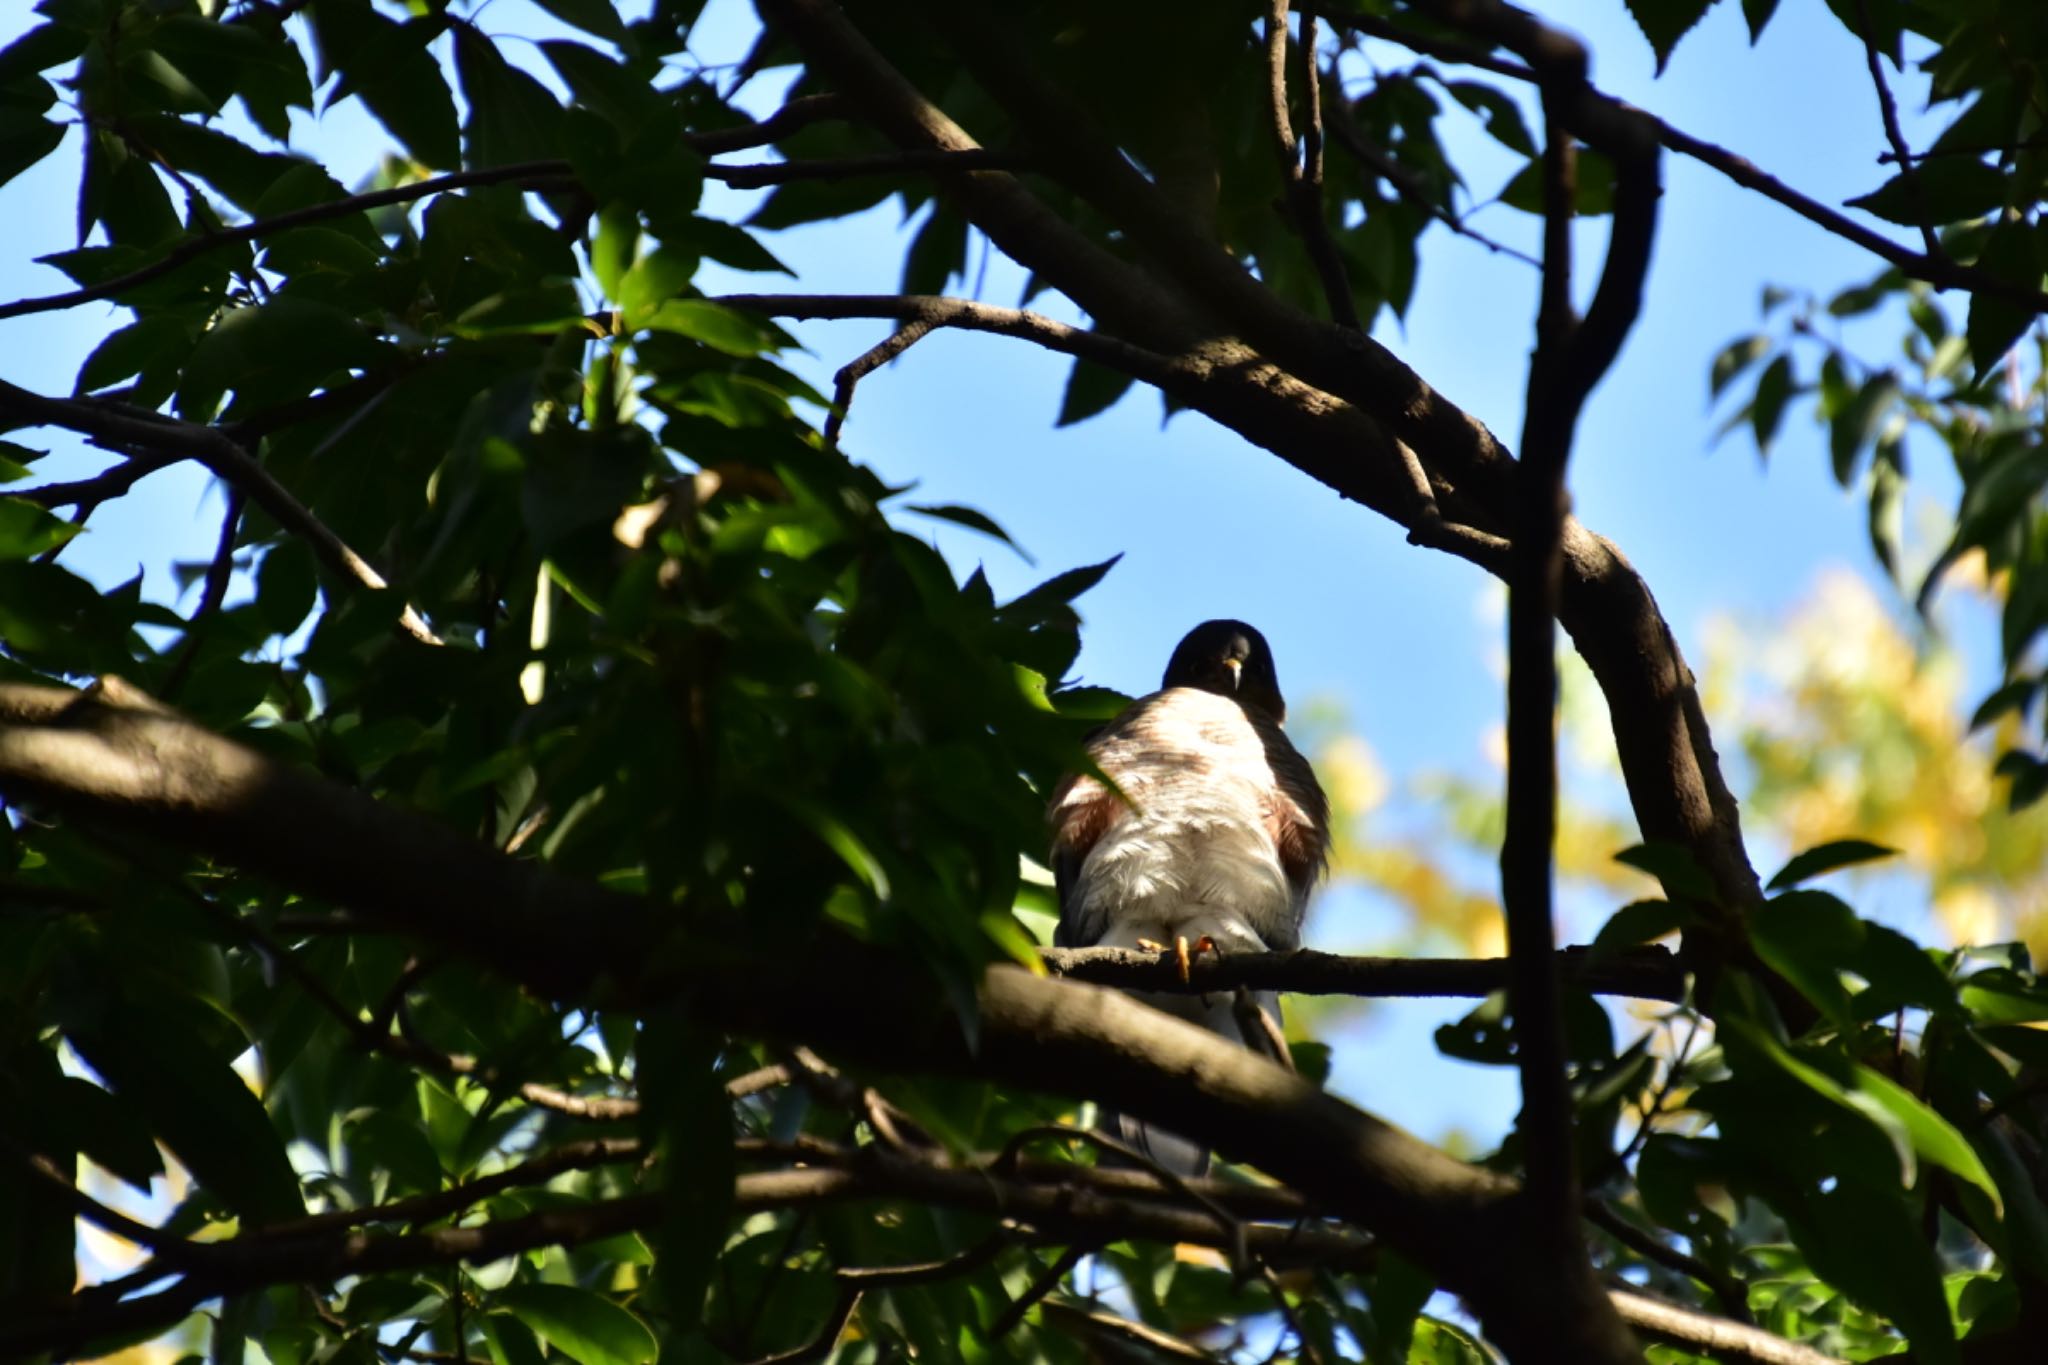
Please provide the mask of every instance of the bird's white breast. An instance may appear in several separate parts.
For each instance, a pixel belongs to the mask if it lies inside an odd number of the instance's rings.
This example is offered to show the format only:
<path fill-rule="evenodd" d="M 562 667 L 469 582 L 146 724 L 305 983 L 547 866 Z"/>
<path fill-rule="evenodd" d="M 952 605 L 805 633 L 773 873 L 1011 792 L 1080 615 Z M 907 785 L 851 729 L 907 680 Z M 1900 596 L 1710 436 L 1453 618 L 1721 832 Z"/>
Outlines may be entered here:
<path fill-rule="evenodd" d="M 1094 746 L 1094 758 L 1132 803 L 1104 831 L 1084 860 L 1077 886 L 1084 912 L 1106 912 L 1103 944 L 1132 947 L 1140 937 L 1170 943 L 1177 935 L 1212 937 L 1223 951 L 1254 951 L 1293 942 L 1299 912 L 1270 832 L 1269 805 L 1276 782 L 1259 735 L 1234 701 L 1202 691 L 1177 689 L 1152 698 L 1144 712 L 1130 716 Z"/>

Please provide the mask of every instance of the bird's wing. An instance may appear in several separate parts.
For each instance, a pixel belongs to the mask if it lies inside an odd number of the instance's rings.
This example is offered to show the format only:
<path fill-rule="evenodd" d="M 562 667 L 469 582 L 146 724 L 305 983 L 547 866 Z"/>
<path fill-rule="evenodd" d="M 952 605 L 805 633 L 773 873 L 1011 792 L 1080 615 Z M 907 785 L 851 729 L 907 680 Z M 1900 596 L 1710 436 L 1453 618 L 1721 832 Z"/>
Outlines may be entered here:
<path fill-rule="evenodd" d="M 1267 806 L 1268 827 L 1290 888 L 1294 910 L 1291 941 L 1271 943 L 1273 949 L 1284 951 L 1299 947 L 1299 931 L 1311 891 L 1327 869 L 1330 845 L 1328 800 L 1307 758 L 1296 749 L 1278 723 L 1262 716 L 1253 716 L 1253 726 L 1258 730 L 1274 780 Z"/>
<path fill-rule="evenodd" d="M 1048 809 L 1053 835 L 1050 861 L 1055 880 L 1060 916 L 1055 932 L 1056 947 L 1085 947 L 1099 941 L 1106 929 L 1101 912 L 1084 916 L 1077 891 L 1081 870 L 1090 850 L 1125 808 L 1118 796 L 1093 777 L 1078 774 L 1066 776 L 1055 790 Z"/>

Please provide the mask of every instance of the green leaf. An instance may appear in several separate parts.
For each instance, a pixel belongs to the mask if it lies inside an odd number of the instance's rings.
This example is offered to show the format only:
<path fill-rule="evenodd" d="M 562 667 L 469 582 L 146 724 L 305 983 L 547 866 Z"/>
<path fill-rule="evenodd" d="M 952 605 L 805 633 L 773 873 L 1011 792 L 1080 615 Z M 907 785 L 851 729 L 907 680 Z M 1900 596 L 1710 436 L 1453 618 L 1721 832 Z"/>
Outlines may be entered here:
<path fill-rule="evenodd" d="M 1026 614 L 1053 605 L 1070 603 L 1098 583 L 1112 570 L 1123 556 L 1119 554 L 1099 563 L 1063 572 L 1031 589 L 1005 607 L 1006 613 Z"/>
<path fill-rule="evenodd" d="M 566 1285 L 541 1283 L 514 1285 L 499 1292 L 496 1302 L 554 1348 L 584 1365 L 645 1365 L 655 1359 L 659 1349 L 653 1332 L 633 1313 L 597 1293 Z"/>
<path fill-rule="evenodd" d="M 1588 957 L 1592 960 L 1603 960 L 1624 949 L 1647 943 L 1697 922 L 1697 915 L 1667 900 L 1652 899 L 1633 902 L 1618 909 L 1600 929 L 1589 948 Z"/>
<path fill-rule="evenodd" d="M 259 1225 L 304 1215 L 297 1176 L 263 1106 L 235 1072 L 201 1038 L 190 1015 L 199 1007 L 125 1004 L 109 1007 L 100 1019 L 66 1030 L 72 1045 L 109 1087 L 147 1116 L 153 1131 L 206 1188 L 246 1219 Z"/>
<path fill-rule="evenodd" d="M 489 167 L 562 156 L 563 109 L 546 85 L 510 64 L 489 40 L 468 24 L 456 29 L 456 69 L 470 115 L 464 129 L 470 164 Z"/>
<path fill-rule="evenodd" d="M 1767 455 L 1780 425 L 1785 407 L 1793 388 L 1791 361 L 1789 354 L 1780 354 L 1765 369 L 1759 380 L 1750 412 L 1752 427 L 1760 455 Z"/>
<path fill-rule="evenodd" d="M 1670 897 L 1710 902 L 1717 900 L 1713 884 L 1689 851 L 1680 845 L 1659 841 L 1651 841 L 1622 850 L 1614 855 L 1615 861 L 1657 877 Z"/>
<path fill-rule="evenodd" d="M 1772 340 L 1766 335 L 1756 334 L 1730 343 L 1716 355 L 1710 370 L 1710 398 L 1716 398 L 1730 382 L 1769 352 Z"/>
<path fill-rule="evenodd" d="M 975 509 L 956 505 L 906 505 L 904 510 L 966 527 L 998 540 L 1019 554 L 1027 564 L 1034 562 L 995 520 Z"/>
<path fill-rule="evenodd" d="M 442 22 L 419 17 L 400 25 L 360 0 L 324 0 L 309 12 L 327 66 L 343 74 L 329 103 L 355 95 L 418 162 L 447 170 L 461 165 L 455 104 L 442 69 L 426 46 L 445 30 Z"/>
<path fill-rule="evenodd" d="M 312 551 L 304 542 L 294 538 L 279 543 L 265 554 L 258 571 L 255 601 L 257 612 L 268 630 L 278 635 L 290 635 L 312 611 L 317 599 L 317 573 Z"/>
<path fill-rule="evenodd" d="M 1769 881 L 1766 890 L 1776 892 L 1840 868 L 1896 856 L 1897 850 L 1863 840 L 1845 839 L 1820 845 L 1797 854 Z"/>
<path fill-rule="evenodd" d="M 1853 1024 L 1849 993 L 1841 980 L 1841 973 L 1863 942 L 1863 925 L 1849 906 L 1824 891 L 1796 890 L 1774 897 L 1749 918 L 1750 940 L 1763 962 L 1791 983 L 1841 1027 Z"/>
<path fill-rule="evenodd" d="M 112 333 L 103 339 L 82 365 L 74 388 L 81 394 L 108 387 L 140 374 L 159 361 L 174 361 L 191 340 L 188 324 L 173 316 L 159 315 L 144 318 Z"/>
<path fill-rule="evenodd" d="M 1437 1288 L 1436 1278 L 1389 1249 L 1382 1253 L 1368 1292 L 1376 1338 L 1369 1345 L 1368 1358 L 1376 1365 L 1399 1365 L 1419 1359 L 1442 1358 L 1433 1354 L 1433 1322 L 1417 1318 Z"/>
<path fill-rule="evenodd" d="M 1445 89 L 1464 107 L 1481 116 L 1488 133 L 1507 148 L 1529 158 L 1537 157 L 1538 150 L 1523 118 L 1519 105 L 1506 93 L 1490 85 L 1472 81 L 1445 82 Z"/>
<path fill-rule="evenodd" d="M 2037 317 L 2036 311 L 1980 288 L 1971 294 L 1966 333 L 1973 365 L 1980 376 L 1994 368 Z M 2003 221 L 1992 231 L 1976 263 L 1977 268 L 2006 283 L 2024 290 L 2040 291 L 2043 281 L 2042 263 L 2036 254 L 2034 228 L 2022 219 Z"/>
<path fill-rule="evenodd" d="M 1131 375 L 1077 357 L 1071 369 L 1055 425 L 1063 428 L 1084 421 L 1109 409 L 1130 389 L 1134 381 Z"/>
<path fill-rule="evenodd" d="M 1802 1230 L 1795 1224 L 1795 1234 L 1820 1278 L 1836 1285 L 1861 1304 L 1891 1319 L 1909 1339 L 1917 1358 L 1933 1365 L 1954 1365 L 1959 1360 L 1938 1261 L 1919 1228 L 1917 1219 L 1903 1200 L 1842 1184 L 1814 1198 L 1812 1225 Z"/>
<path fill-rule="evenodd" d="M 2038 675 L 2013 681 L 1995 689 L 1977 708 L 1969 721 L 1969 730 L 1974 731 L 1995 722 L 2008 714 L 2019 714 L 2024 720 L 2026 711 L 2048 679 Z"/>
<path fill-rule="evenodd" d="M 23 109 L 0 106 L 0 185 L 4 185 L 54 151 L 63 140 L 64 126 Z"/>
<path fill-rule="evenodd" d="M 1893 1080 L 1866 1066 L 1858 1065 L 1855 1070 L 1855 1094 L 1866 1098 L 1905 1128 L 1915 1152 L 1925 1160 L 1943 1168 L 1986 1194 L 1998 1216 L 2003 1216 L 2002 1195 L 1977 1153 L 1948 1121 Z"/>
<path fill-rule="evenodd" d="M 1656 56 L 1655 74 L 1661 76 L 1672 52 L 1683 35 L 1692 28 L 1712 5 L 1715 0 L 1626 0 L 1628 9 Z"/>
<path fill-rule="evenodd" d="M 1614 177 L 1612 163 L 1602 154 L 1582 149 L 1577 159 L 1577 174 L 1574 197 L 1574 213 L 1578 216 L 1599 216 L 1611 213 L 1614 199 Z M 1498 197 L 1510 206 L 1538 216 L 1544 214 L 1543 193 L 1543 170 L 1540 158 L 1533 158 L 1501 191 Z"/>
<path fill-rule="evenodd" d="M 81 531 L 82 527 L 57 517 L 39 505 L 21 498 L 0 497 L 0 561 L 30 559 L 70 540 Z"/>
<path fill-rule="evenodd" d="M 731 1128 L 733 1113 L 716 1068 L 720 1041 L 698 1029 L 676 1010 L 644 1017 L 633 1054 L 642 1102 L 641 1128 L 645 1142 L 659 1154 L 665 1176 L 662 1191 L 662 1216 L 652 1236 L 661 1270 L 658 1285 L 667 1310 L 679 1321 L 698 1321 L 726 1236 L 735 1180 Z"/>
<path fill-rule="evenodd" d="M 539 7 L 568 25 L 625 47 L 632 43 L 629 31 L 612 0 L 534 0 Z"/>
<path fill-rule="evenodd" d="M 1860 208 L 1891 223 L 1908 226 L 1945 226 L 1988 213 L 2006 203 L 2005 175 L 1997 168 L 1971 158 L 1958 156 L 1924 160 L 1867 195 L 1846 201 L 1848 207 Z"/>
<path fill-rule="evenodd" d="M 1845 406 L 1831 417 L 1830 445 L 1833 470 L 1838 483 L 1845 488 L 1849 486 L 1861 451 L 1875 439 L 1881 424 L 1900 395 L 1900 385 L 1888 371 L 1868 379 Z"/>
<path fill-rule="evenodd" d="M 1742 0 L 1742 10 L 1749 30 L 1752 46 L 1757 42 L 1776 11 L 1780 0 Z"/>
<path fill-rule="evenodd" d="M 700 299 L 668 299 L 640 318 L 629 314 L 628 325 L 630 329 L 666 332 L 689 337 L 725 354 L 745 358 L 780 349 L 787 339 L 780 329 L 739 311 Z"/>

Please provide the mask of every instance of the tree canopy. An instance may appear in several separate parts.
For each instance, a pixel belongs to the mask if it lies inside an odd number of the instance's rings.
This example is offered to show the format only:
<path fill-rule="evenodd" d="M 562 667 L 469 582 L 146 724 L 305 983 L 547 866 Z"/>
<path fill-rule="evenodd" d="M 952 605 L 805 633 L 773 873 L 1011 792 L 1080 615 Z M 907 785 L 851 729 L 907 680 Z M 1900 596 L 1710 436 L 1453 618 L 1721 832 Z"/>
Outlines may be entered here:
<path fill-rule="evenodd" d="M 759 0 L 759 42 L 735 72 L 680 63 L 702 1 L 533 0 L 568 36 L 515 44 L 470 0 L 41 0 L 27 34 L 0 52 L 0 182 L 77 149 L 77 247 L 49 258 L 74 288 L 0 303 L 0 318 L 117 308 L 71 392 L 0 391 L 0 1356 L 58 1361 L 151 1344 L 231 1362 L 644 1362 L 972 1360 L 1630 1361 L 2031 1361 L 2048 1326 L 2048 994 L 2024 944 L 1925 946 L 1809 883 L 1914 841 L 1875 764 L 1840 776 L 1852 822 L 1760 877 L 1692 673 L 1641 574 L 1567 507 L 1574 428 L 1640 313 L 1670 157 L 1692 158 L 1870 254 L 1866 279 L 1795 281 L 1703 368 L 1761 449 L 1809 405 L 1907 602 L 1974 571 L 2002 601 L 2004 681 L 1977 707 L 2014 813 L 2048 793 L 2039 637 L 2047 624 L 2048 11 L 2035 0 L 1828 0 L 1866 55 L 1890 178 L 1838 208 L 1594 84 L 1578 39 L 1500 0 L 1275 0 L 1262 4 Z M 1506 790 L 1466 830 L 1500 855 L 1504 959 L 1237 955 L 1175 971 L 1145 954 L 1050 948 L 1043 800 L 1122 696 L 1073 683 L 1083 597 L 1113 565 L 1070 567 L 1011 597 L 932 547 L 934 522 L 1002 537 L 1001 510 L 916 503 L 839 449 L 862 378 L 940 329 L 974 329 L 1073 358 L 1059 422 L 1085 421 L 1143 385 L 1361 506 L 1509 585 Z M 1452 1155 L 1323 1090 L 1329 1050 L 1304 1032 L 1255 1055 L 1153 1011 L 1117 988 L 1473 998 L 1443 1054 L 1516 1071 L 1521 1114 L 1497 1152 Z M 1543 228 L 1525 424 L 1512 449 L 1379 339 L 1412 298 L 1425 240 L 1479 232 L 1442 124 L 1471 116 L 1526 165 L 1502 196 Z M 1622 839 L 1557 802 L 1558 623 L 1597 686 L 1636 825 L 1621 861 L 1660 883 L 1578 948 L 1555 943 L 1553 883 Z M 152 472 L 189 462 L 219 480 L 226 510 L 192 610 L 67 569 L 67 543 Z M 843 221 L 888 198 L 923 215 L 892 296 L 707 291 L 706 263 L 773 276 L 775 231 Z M 1907 688 L 1801 677 L 1812 716 L 1874 708 L 1889 744 L 1957 772 L 1975 761 Z M 1952 801 L 1922 861 L 2038 885 L 2041 828 Z M 1743 731 L 1762 812 L 1783 811 L 1853 741 L 1827 726 Z M 1947 545 L 1927 568 L 1899 554 L 1908 449 L 1952 462 L 1961 489 Z M 390 140 L 377 173 L 351 185 L 295 141 L 295 118 L 354 101 Z M 788 322 L 820 317 L 894 324 L 821 394 L 790 368 Z M 1228 1165 L 1182 1180 L 1091 1131 L 1107 1104 L 1211 1143 Z M 949 293 L 978 239 L 1031 274 L 1018 308 Z M 1629 7 L 1661 65 L 1713 0 L 1635 0 Z M 112 458 L 81 479 L 37 477 L 51 432 L 83 437 Z M 1946 131 L 1910 146 L 1892 86 L 1924 78 Z M 1430 870 L 1360 847 L 1339 864 L 1431 897 Z M 1825 321 L 1884 310 L 1899 351 L 1858 355 Z M 742 222 L 706 209 L 707 183 L 772 191 Z M 1573 262 L 1577 219 L 1606 223 L 1598 260 Z M 790 87 L 773 111 L 751 102 L 770 72 Z M 1756 34 L 1776 0 L 1742 0 Z"/>

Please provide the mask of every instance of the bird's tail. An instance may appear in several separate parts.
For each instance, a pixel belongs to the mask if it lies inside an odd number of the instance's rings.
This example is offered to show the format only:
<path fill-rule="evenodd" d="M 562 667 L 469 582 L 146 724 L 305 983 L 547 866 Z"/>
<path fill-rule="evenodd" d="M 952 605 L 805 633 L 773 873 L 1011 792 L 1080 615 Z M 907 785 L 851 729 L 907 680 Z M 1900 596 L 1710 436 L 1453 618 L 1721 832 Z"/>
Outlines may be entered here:
<path fill-rule="evenodd" d="M 1211 1154 L 1202 1144 L 1132 1116 L 1104 1109 L 1097 1123 L 1098 1130 L 1117 1138 L 1166 1171 L 1185 1177 L 1205 1177 L 1211 1164 Z M 1237 1044 L 1264 1055 L 1269 1051 L 1264 1037 L 1246 1038 L 1229 993 L 1206 996 L 1134 991 L 1133 996 L 1166 1012 L 1198 1024 Z M 1278 997 L 1270 992 L 1254 992 L 1259 1007 L 1278 1022 Z"/>
<path fill-rule="evenodd" d="M 1207 1175 L 1211 1164 L 1211 1152 L 1198 1143 L 1128 1115 L 1105 1113 L 1100 1122 L 1100 1129 L 1115 1136 L 1163 1170 L 1185 1178 L 1199 1178 Z"/>

